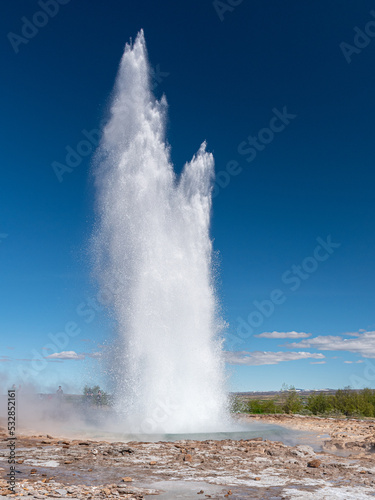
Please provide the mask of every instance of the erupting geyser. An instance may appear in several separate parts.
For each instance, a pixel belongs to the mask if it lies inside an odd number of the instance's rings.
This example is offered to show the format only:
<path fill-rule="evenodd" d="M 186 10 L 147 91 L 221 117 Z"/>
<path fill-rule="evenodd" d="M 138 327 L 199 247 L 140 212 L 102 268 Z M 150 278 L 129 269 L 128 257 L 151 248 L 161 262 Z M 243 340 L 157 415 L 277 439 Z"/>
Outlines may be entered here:
<path fill-rule="evenodd" d="M 138 34 L 133 46 L 127 44 L 120 64 L 108 121 L 104 128 L 95 163 L 98 217 L 93 239 L 95 272 L 102 286 L 117 292 L 109 294 L 119 336 L 111 349 L 109 374 L 115 384 L 116 406 L 129 432 L 175 433 L 221 431 L 226 421 L 227 398 L 225 393 L 224 366 L 219 333 L 222 323 L 218 313 L 213 280 L 212 245 L 209 233 L 214 160 L 203 143 L 193 160 L 186 164 L 179 179 L 174 172 L 165 135 L 166 98 L 156 101 L 150 89 L 150 71 L 143 32 Z"/>

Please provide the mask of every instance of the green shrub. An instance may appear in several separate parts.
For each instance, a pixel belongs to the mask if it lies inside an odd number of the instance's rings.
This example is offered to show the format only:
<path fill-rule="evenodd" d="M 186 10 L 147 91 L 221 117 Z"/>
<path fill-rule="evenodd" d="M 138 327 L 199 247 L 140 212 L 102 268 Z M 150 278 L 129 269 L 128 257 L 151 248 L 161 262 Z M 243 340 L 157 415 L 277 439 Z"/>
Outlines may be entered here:
<path fill-rule="evenodd" d="M 230 403 L 230 411 L 234 413 L 244 413 L 248 411 L 248 409 L 246 403 L 239 397 L 233 397 Z"/>
<path fill-rule="evenodd" d="M 266 401 L 258 400 L 250 400 L 247 405 L 247 410 L 249 413 L 258 414 L 263 414 L 276 413 L 277 411 L 277 407 L 274 401 L 275 400 L 264 400 Z"/>
<path fill-rule="evenodd" d="M 281 407 L 284 412 L 288 414 L 297 413 L 301 411 L 303 407 L 302 401 L 295 388 L 291 386 L 287 389 L 283 385 L 283 403 Z"/>
<path fill-rule="evenodd" d="M 308 397 L 307 406 L 306 404 L 307 409 L 311 411 L 314 415 L 329 413 L 333 409 L 332 400 L 327 394 L 323 393 L 316 393 L 312 394 Z"/>

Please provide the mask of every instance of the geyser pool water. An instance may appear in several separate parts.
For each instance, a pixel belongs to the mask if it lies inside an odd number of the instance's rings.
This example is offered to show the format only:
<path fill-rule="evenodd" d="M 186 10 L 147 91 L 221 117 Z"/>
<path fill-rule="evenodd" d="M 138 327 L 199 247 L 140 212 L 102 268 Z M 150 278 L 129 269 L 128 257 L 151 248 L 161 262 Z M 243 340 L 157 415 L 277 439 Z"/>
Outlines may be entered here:
<path fill-rule="evenodd" d="M 151 91 L 150 74 L 144 36 L 141 30 L 133 45 L 126 45 L 117 76 L 110 112 L 95 159 L 95 178 L 97 193 L 97 221 L 93 237 L 93 249 L 95 272 L 115 318 L 117 337 L 107 356 L 108 366 L 107 373 L 113 384 L 117 411 L 127 431 L 133 433 L 194 433 L 223 431 L 228 425 L 224 365 L 220 336 L 222 325 L 215 292 L 210 233 L 211 197 L 215 161 L 203 143 L 191 161 L 186 163 L 179 178 L 175 173 L 170 158 L 170 148 L 165 139 L 166 99 L 156 100 Z"/>

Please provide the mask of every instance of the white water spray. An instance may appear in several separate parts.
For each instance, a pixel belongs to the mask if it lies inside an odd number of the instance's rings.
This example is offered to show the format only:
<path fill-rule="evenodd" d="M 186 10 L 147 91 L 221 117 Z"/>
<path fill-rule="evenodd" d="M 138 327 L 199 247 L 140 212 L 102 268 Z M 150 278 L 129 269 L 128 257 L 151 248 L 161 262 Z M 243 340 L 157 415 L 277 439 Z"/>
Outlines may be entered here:
<path fill-rule="evenodd" d="M 209 234 L 212 184 L 214 173 L 214 160 L 203 143 L 191 162 L 185 164 L 182 174 L 178 179 L 174 172 L 165 138 L 166 99 L 156 100 L 150 91 L 150 71 L 143 32 L 140 31 L 133 46 L 126 45 L 117 77 L 110 113 L 96 157 L 95 169 L 98 207 L 98 218 L 93 240 L 96 274 L 102 287 L 117 292 L 109 295 L 118 331 L 118 339 L 111 351 L 110 375 L 115 382 L 116 404 L 128 431 L 175 433 L 221 431 L 225 422 L 227 399 L 225 391 L 224 366 L 219 335 L 221 321 L 218 314 L 213 281 L 212 244 Z"/>

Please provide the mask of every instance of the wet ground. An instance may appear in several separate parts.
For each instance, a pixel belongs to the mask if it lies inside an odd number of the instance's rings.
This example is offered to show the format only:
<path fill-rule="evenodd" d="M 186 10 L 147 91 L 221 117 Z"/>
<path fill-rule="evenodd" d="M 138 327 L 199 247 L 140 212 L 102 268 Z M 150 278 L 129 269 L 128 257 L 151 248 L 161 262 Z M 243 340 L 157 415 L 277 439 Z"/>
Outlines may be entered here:
<path fill-rule="evenodd" d="M 155 442 L 111 442 L 100 440 L 84 440 L 56 437 L 44 434 L 29 436 L 18 436 L 16 452 L 16 496 L 7 491 L 6 475 L 9 471 L 7 441 L 5 432 L 0 433 L 0 495 L 11 498 L 81 498 L 94 499 L 117 498 L 140 499 L 144 498 L 177 499 L 205 498 L 258 499 L 359 499 L 375 497 L 375 454 L 370 451 L 375 448 L 374 422 L 348 421 L 337 422 L 331 419 L 305 420 L 310 418 L 284 416 L 285 420 L 271 417 L 263 422 L 286 425 L 300 434 L 301 430 L 315 431 L 316 439 L 324 446 L 325 452 L 304 444 L 293 446 L 263 438 L 207 440 L 187 440 Z M 345 452 L 348 456 L 339 456 L 331 451 Z"/>

